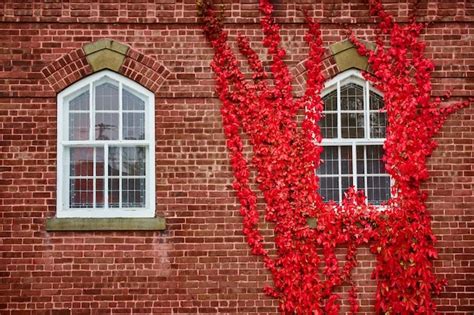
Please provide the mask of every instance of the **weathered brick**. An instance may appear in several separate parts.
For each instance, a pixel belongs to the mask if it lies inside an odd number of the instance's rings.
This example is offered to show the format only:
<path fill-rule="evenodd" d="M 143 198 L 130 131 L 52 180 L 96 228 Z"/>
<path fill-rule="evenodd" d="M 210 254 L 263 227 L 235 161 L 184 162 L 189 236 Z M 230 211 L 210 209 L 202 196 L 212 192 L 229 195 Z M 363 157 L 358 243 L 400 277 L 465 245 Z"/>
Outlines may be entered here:
<path fill-rule="evenodd" d="M 276 314 L 278 302 L 264 295 L 261 289 L 272 280 L 260 259 L 251 255 L 242 233 L 236 198 L 232 190 L 232 178 L 210 64 L 213 53 L 200 31 L 194 1 L 112 1 L 86 2 L 82 1 L 50 2 L 7 1 L 0 6 L 0 232 L 2 257 L 0 261 L 0 309 L 8 314 L 117 314 L 121 313 L 190 314 L 197 313 Z M 82 47 L 101 39 L 111 39 L 131 47 L 119 72 L 151 90 L 156 95 L 156 155 L 157 213 L 167 218 L 167 230 L 163 232 L 45 232 L 45 219 L 54 216 L 56 209 L 56 94 L 69 85 L 92 73 Z M 472 314 L 474 310 L 474 284 L 472 277 L 474 262 L 474 238 L 474 110 L 471 106 L 450 117 L 437 138 L 439 145 L 428 162 L 432 177 L 423 186 L 428 195 L 428 206 L 433 215 L 433 228 L 438 239 L 439 260 L 434 263 L 437 274 L 450 280 L 437 302 L 441 313 Z M 474 53 L 472 20 L 474 8 L 469 1 L 437 1 L 418 1 L 418 18 L 425 21 L 433 21 L 422 35 L 427 44 L 427 54 L 436 64 L 433 83 L 435 96 L 452 89 L 456 100 L 474 97 Z M 301 9 L 308 9 L 322 21 L 322 31 L 325 48 L 347 38 L 341 25 L 348 23 L 358 38 L 374 40 L 374 25 L 365 0 L 302 1 L 275 1 L 277 19 L 282 25 L 283 46 L 288 52 L 287 62 L 294 77 L 294 94 L 301 95 L 305 86 L 304 60 L 307 54 Z M 224 8 L 230 40 L 234 41 L 238 32 L 247 35 L 260 56 L 265 56 L 255 3 L 225 1 Z M 368 248 L 360 248 L 354 274 L 361 305 L 360 314 L 374 314 L 375 282 L 370 275 L 376 263 Z M 414 1 L 391 1 L 386 7 L 401 21 L 408 21 Z M 334 58 L 327 49 L 324 62 L 324 75 L 329 79 L 338 72 Z M 342 311 L 348 312 L 347 287 L 341 287 Z M 265 239 L 271 239 L 271 228 L 265 227 Z"/>

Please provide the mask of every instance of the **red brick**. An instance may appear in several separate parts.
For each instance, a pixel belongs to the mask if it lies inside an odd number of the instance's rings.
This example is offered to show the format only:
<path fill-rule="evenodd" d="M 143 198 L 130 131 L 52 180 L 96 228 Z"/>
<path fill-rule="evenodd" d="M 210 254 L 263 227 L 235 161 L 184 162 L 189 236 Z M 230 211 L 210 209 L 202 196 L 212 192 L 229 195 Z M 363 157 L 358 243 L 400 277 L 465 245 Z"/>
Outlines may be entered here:
<path fill-rule="evenodd" d="M 213 75 L 209 66 L 213 53 L 200 31 L 193 1 L 102 1 L 98 3 L 81 1 L 44 3 L 16 0 L 0 4 L 0 215 L 1 258 L 0 263 L 0 309 L 7 314 L 151 314 L 231 313 L 236 314 L 276 314 L 278 302 L 264 295 L 261 288 L 272 281 L 259 258 L 252 256 L 242 234 L 237 202 L 231 188 L 232 178 L 222 128 L 218 101 L 215 97 Z M 143 85 L 156 94 L 156 152 L 157 214 L 167 217 L 167 230 L 161 233 L 127 232 L 46 233 L 45 218 L 54 216 L 56 209 L 56 94 L 92 72 L 81 46 L 103 38 L 113 39 L 130 47 L 120 73 Z M 440 259 L 434 263 L 437 274 L 450 280 L 437 302 L 441 313 L 470 314 L 474 313 L 474 284 L 472 280 L 474 261 L 474 177 L 474 110 L 472 106 L 450 117 L 437 139 L 440 144 L 428 162 L 432 177 L 423 186 L 428 194 L 428 206 L 434 216 L 433 228 L 437 236 Z M 450 88 L 458 100 L 473 97 L 474 57 L 472 20 L 474 8 L 469 1 L 436 1 L 419 1 L 418 14 L 420 19 L 433 22 L 423 33 L 428 55 L 435 60 L 434 95 L 442 95 Z M 309 2 L 303 1 L 275 1 L 277 20 L 281 23 L 284 45 L 288 50 L 287 60 L 294 78 L 294 94 L 301 95 L 305 86 L 305 70 L 303 66 L 307 51 L 304 41 L 301 8 L 310 9 L 313 15 L 322 19 L 324 47 L 346 38 L 341 25 L 348 22 L 358 37 L 373 41 L 374 27 L 367 13 L 368 7 L 365 0 Z M 255 49 L 263 56 L 256 3 L 225 1 L 226 26 L 233 41 L 239 31 L 249 36 Z M 358 287 L 362 314 L 373 314 L 376 284 L 370 277 L 376 260 L 366 247 L 358 253 L 359 263 L 353 274 Z M 413 1 L 392 1 L 386 5 L 401 21 L 407 21 Z M 324 74 L 328 79 L 338 73 L 335 61 L 327 50 L 324 62 Z M 341 289 L 343 311 L 347 310 L 347 287 Z M 271 229 L 266 229 L 265 237 L 271 238 Z"/>

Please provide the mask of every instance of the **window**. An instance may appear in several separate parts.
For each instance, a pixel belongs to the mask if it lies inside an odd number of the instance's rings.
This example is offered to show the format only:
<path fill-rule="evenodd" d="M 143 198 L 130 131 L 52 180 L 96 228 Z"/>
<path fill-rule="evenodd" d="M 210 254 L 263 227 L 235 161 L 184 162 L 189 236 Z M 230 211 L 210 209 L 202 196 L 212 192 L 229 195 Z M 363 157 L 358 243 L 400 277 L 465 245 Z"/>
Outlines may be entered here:
<path fill-rule="evenodd" d="M 138 84 L 118 74 L 107 70 L 92 75 L 72 85 L 58 95 L 58 158 L 57 217 L 98 217 L 155 217 L 154 152 L 154 95 Z"/>
<path fill-rule="evenodd" d="M 317 171 L 320 181 L 320 192 L 326 201 L 333 200 L 339 203 L 342 199 L 344 192 L 352 185 L 359 190 L 364 190 L 369 202 L 373 204 L 380 204 L 390 198 L 390 191 L 391 181 L 390 176 L 386 173 L 384 164 L 382 160 L 386 128 L 386 114 L 383 108 L 383 98 L 356 70 L 349 70 L 337 76 L 326 84 L 326 88 L 323 94 L 324 108 L 324 116 L 320 123 L 321 130 L 323 138 L 322 145 L 324 149 L 321 158 L 324 162 Z"/>

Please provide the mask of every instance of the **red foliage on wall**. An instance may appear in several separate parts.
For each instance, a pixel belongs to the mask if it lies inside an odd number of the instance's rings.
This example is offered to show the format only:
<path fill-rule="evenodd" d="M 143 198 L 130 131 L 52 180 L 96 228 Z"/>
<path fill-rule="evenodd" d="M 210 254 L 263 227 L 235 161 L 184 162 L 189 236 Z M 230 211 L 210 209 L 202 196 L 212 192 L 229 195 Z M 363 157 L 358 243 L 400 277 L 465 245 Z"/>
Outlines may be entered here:
<path fill-rule="evenodd" d="M 419 38 L 423 25 L 415 22 L 400 26 L 384 10 L 380 0 L 370 0 L 371 8 L 370 13 L 379 19 L 376 51 L 369 51 L 351 35 L 361 54 L 368 55 L 373 73 L 366 75 L 383 94 L 388 117 L 387 138 L 384 146 L 386 167 L 393 179 L 392 196 L 383 212 L 368 204 L 363 193 L 350 189 L 340 205 L 326 204 L 318 194 L 318 179 L 315 172 L 320 163 L 321 135 L 318 124 L 324 106 L 320 97 L 324 81 L 321 66 L 321 59 L 324 50 L 318 23 L 307 17 L 309 28 L 305 38 L 309 46 L 309 56 L 306 66 L 308 72 L 306 92 L 301 99 L 293 99 L 290 73 L 284 61 L 286 53 L 281 47 L 279 27 L 272 18 L 272 6 L 268 0 L 260 0 L 261 24 L 264 35 L 263 43 L 272 59 L 271 71 L 272 85 L 257 55 L 243 35 L 238 37 L 239 50 L 254 73 L 251 82 L 246 80 L 236 57 L 227 43 L 227 34 L 211 5 L 206 2 L 198 2 L 203 21 L 203 30 L 215 52 L 211 66 L 216 75 L 216 89 L 222 104 L 222 118 L 235 179 L 233 186 L 240 202 L 240 211 L 243 217 L 243 232 L 254 254 L 263 256 L 265 265 L 273 275 L 274 287 L 265 289 L 268 294 L 280 300 L 280 310 L 284 313 L 313 314 L 337 314 L 339 310 L 337 287 L 343 284 L 351 284 L 350 297 L 351 310 L 354 314 L 358 309 L 356 288 L 351 278 L 352 269 L 356 266 L 356 251 L 361 244 L 368 244 L 377 258 L 377 266 L 373 274 L 377 281 L 376 310 L 396 314 L 418 313 L 431 314 L 436 310 L 430 295 L 440 292 L 443 282 L 436 279 L 433 273 L 432 261 L 437 255 L 434 245 L 435 239 L 430 226 L 431 219 L 424 203 L 426 196 L 420 192 L 420 183 L 428 178 L 426 159 L 436 146 L 433 138 L 449 114 L 468 104 L 462 103 L 443 108 L 439 99 L 431 100 L 431 75 L 434 63 L 424 57 L 424 44 Z M 265 220 L 274 223 L 275 245 L 278 257 L 272 259 L 265 249 L 262 236 L 257 227 L 259 219 L 256 193 L 251 190 L 249 162 L 258 170 L 256 180 L 266 202 Z M 244 158 L 242 132 L 248 136 L 253 149 L 253 156 L 250 162 Z M 336 256 L 336 247 L 347 247 L 346 259 L 342 268 Z M 296 116 L 299 109 L 305 109 L 306 115 L 301 128 L 297 125 Z M 307 224 L 307 217 L 316 217 L 317 227 L 311 230 Z"/>
<path fill-rule="evenodd" d="M 434 68 L 433 62 L 424 56 L 425 43 L 419 39 L 424 25 L 415 21 L 405 25 L 395 23 L 393 17 L 385 11 L 380 0 L 370 0 L 370 13 L 379 19 L 376 51 L 368 51 L 353 35 L 350 39 L 356 44 L 360 53 L 367 56 L 374 73 L 365 75 L 379 89 L 384 93 L 384 101 L 388 116 L 387 137 L 384 145 L 386 169 L 393 179 L 392 193 L 393 197 L 388 201 L 387 210 L 377 218 L 377 227 L 372 246 L 372 251 L 377 253 L 377 264 L 374 274 L 378 281 L 377 300 L 376 309 L 396 313 L 416 313 L 431 314 L 436 309 L 431 299 L 431 292 L 439 293 L 442 288 L 442 282 L 437 281 L 433 273 L 432 260 L 438 257 L 434 246 L 435 238 L 431 229 L 431 217 L 425 205 L 426 195 L 420 191 L 420 184 L 429 177 L 426 162 L 436 146 L 433 138 L 450 114 L 463 107 L 468 106 L 468 102 L 458 103 L 448 106 L 443 106 L 440 99 L 431 100 L 431 74 Z"/>

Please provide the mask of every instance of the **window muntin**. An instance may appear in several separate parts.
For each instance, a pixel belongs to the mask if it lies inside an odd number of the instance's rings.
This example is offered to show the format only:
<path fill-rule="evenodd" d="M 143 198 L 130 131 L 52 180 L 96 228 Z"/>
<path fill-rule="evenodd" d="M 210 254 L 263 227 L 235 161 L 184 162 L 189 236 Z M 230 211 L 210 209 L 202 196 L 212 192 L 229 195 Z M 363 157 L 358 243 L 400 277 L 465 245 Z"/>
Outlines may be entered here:
<path fill-rule="evenodd" d="M 357 190 L 364 190 L 369 202 L 373 204 L 380 204 L 389 199 L 391 182 L 390 177 L 386 172 L 382 159 L 386 128 L 386 114 L 383 108 L 383 97 L 371 87 L 369 83 L 363 79 L 357 71 L 352 70 L 343 73 L 326 84 L 326 89 L 323 95 L 324 106 L 323 117 L 320 123 L 323 139 L 322 144 L 324 148 L 321 158 L 324 162 L 317 171 L 320 181 L 320 192 L 326 201 L 333 200 L 341 203 L 345 191 L 353 184 Z"/>
<path fill-rule="evenodd" d="M 150 92 L 134 82 L 110 71 L 103 71 L 80 81 L 58 94 L 58 217 L 153 217 L 155 212 L 154 163 L 154 95 Z"/>

